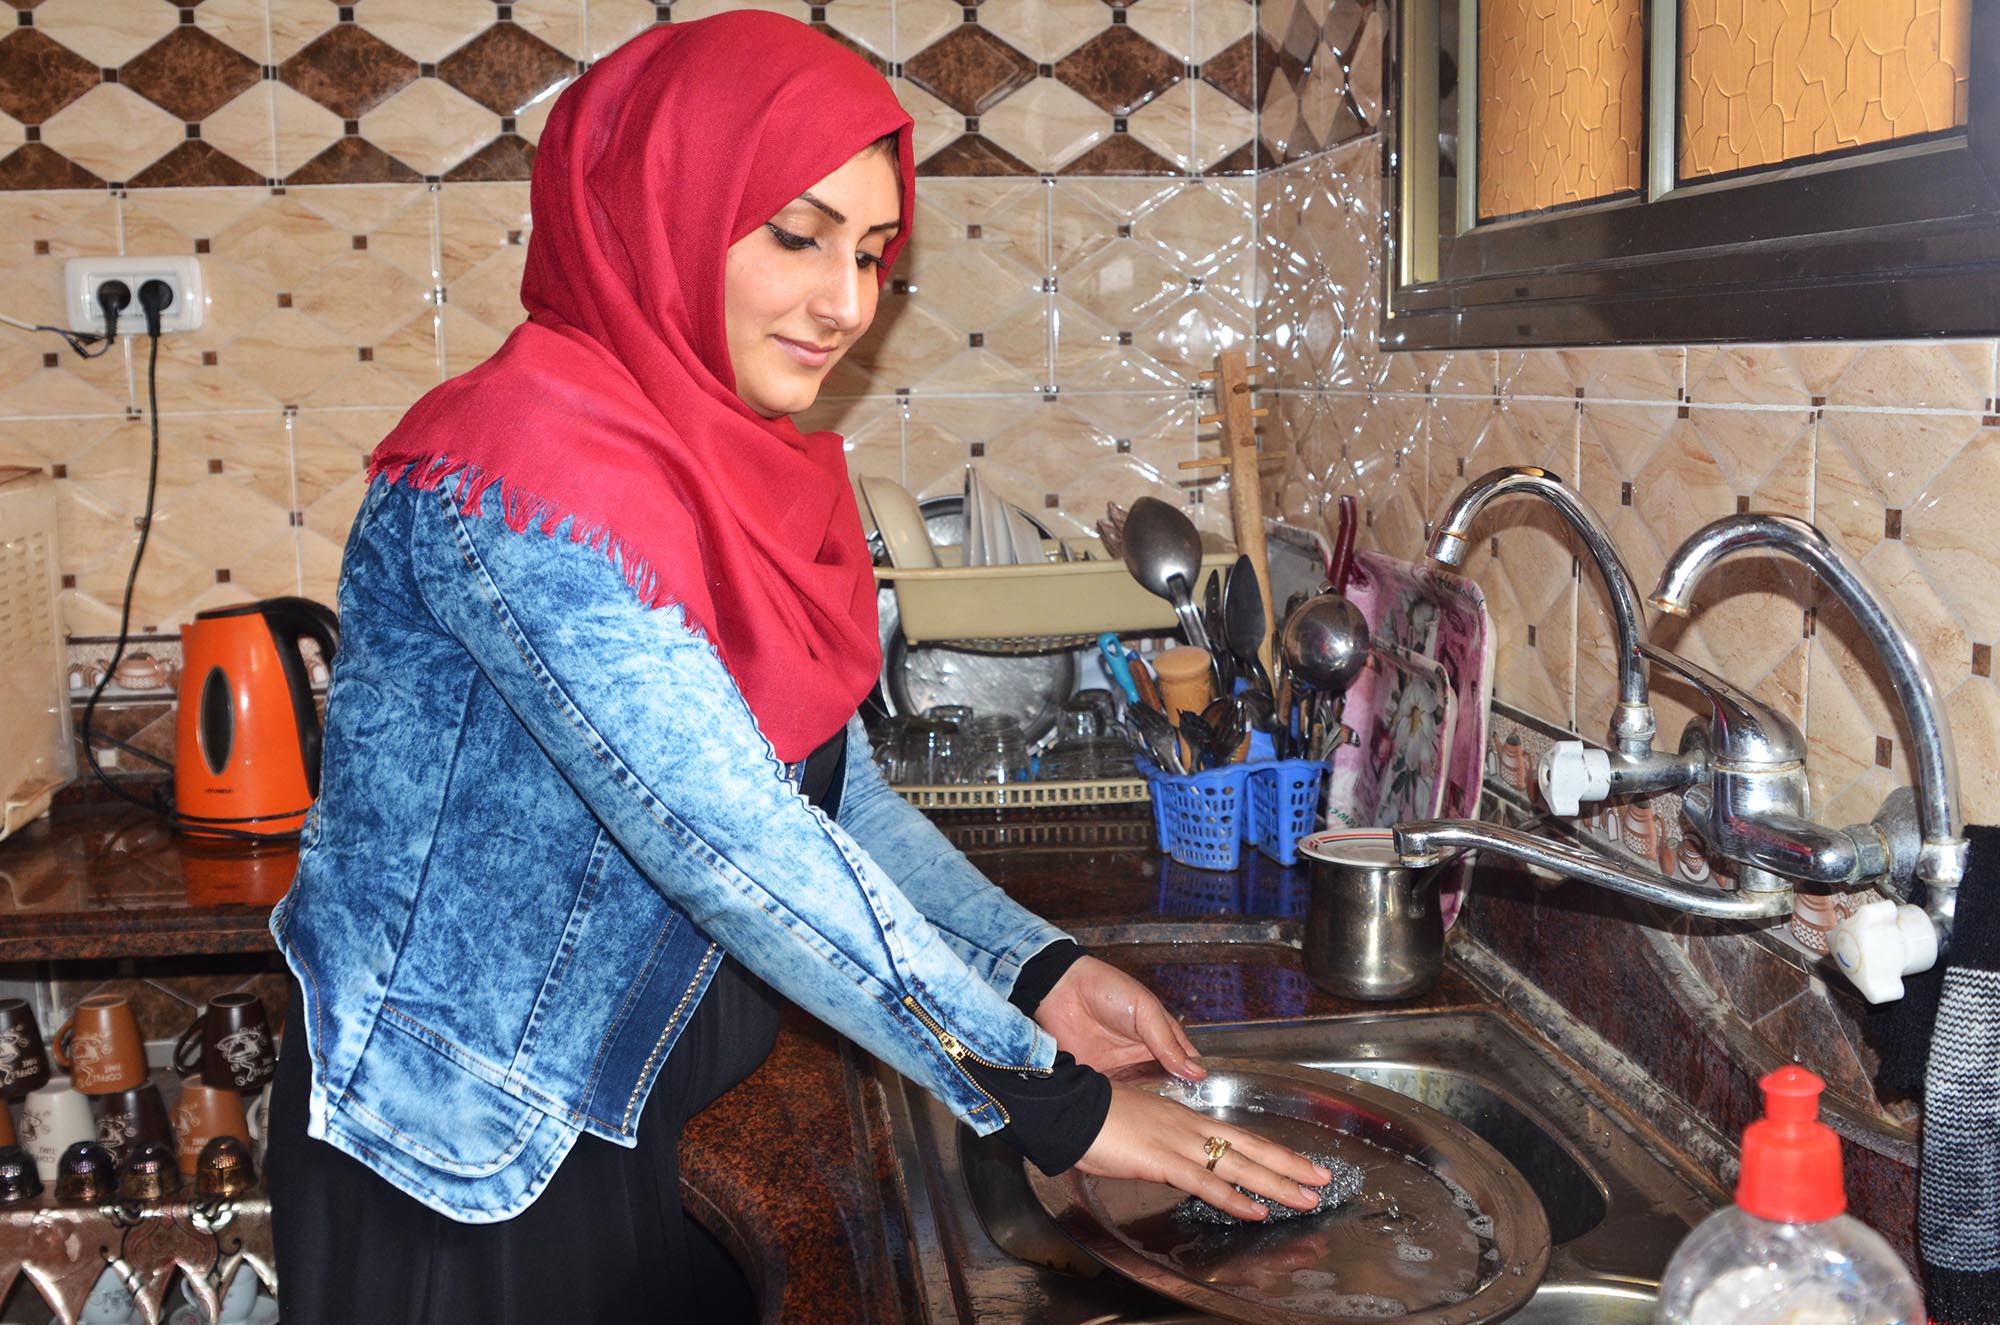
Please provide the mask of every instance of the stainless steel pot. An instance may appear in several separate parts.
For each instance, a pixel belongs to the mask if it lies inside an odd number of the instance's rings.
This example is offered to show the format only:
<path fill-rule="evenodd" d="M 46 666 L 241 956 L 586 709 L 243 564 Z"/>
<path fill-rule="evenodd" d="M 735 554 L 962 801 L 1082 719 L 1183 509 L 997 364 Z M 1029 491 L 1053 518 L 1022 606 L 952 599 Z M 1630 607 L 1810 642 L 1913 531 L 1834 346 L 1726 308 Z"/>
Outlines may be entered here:
<path fill-rule="evenodd" d="M 1416 870 L 1401 864 L 1389 828 L 1334 830 L 1311 835 L 1298 843 L 1299 854 L 1309 861 L 1310 892 L 1302 945 L 1302 963 L 1310 979 L 1327 992 L 1346 998 L 1369 1000 L 1400 999 L 1420 994 L 1434 984 L 1442 965 L 1444 930 L 1439 904 L 1440 865 Z"/>

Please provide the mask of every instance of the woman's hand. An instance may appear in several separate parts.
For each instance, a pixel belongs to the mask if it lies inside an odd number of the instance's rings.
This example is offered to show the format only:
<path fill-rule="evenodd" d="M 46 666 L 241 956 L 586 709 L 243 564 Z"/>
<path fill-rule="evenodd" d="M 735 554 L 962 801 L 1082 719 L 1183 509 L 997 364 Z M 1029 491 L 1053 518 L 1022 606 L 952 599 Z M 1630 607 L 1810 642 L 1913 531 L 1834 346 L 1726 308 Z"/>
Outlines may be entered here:
<path fill-rule="evenodd" d="M 1324 1185 L 1332 1176 L 1298 1153 L 1152 1093 L 1114 1083 L 1111 1105 L 1103 1127 L 1076 1167 L 1092 1176 L 1144 1180 L 1168 1184 L 1236 1217 L 1253 1222 L 1269 1217 L 1265 1208 L 1235 1189 L 1238 1185 L 1298 1210 L 1313 1210 L 1319 1198 L 1301 1184 Z M 1217 1137 L 1229 1143 L 1212 1170 L 1207 1167 L 1209 1139 Z"/>
<path fill-rule="evenodd" d="M 1156 1061 L 1172 1075 L 1189 1082 L 1205 1078 L 1206 1072 L 1195 1060 L 1195 1050 L 1181 1025 L 1139 981 L 1099 959 L 1084 956 L 1072 964 L 1036 1009 L 1034 1020 L 1054 1037 L 1059 1047 L 1084 1064 L 1106 1074 L 1130 1064 Z"/>

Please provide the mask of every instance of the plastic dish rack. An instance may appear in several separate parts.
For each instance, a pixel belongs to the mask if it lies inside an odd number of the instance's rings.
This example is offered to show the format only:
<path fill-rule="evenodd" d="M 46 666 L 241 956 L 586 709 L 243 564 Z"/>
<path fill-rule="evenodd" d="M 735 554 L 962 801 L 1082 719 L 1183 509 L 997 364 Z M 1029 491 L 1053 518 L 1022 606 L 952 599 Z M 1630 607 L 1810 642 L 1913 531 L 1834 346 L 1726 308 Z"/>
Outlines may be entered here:
<path fill-rule="evenodd" d="M 1319 792 L 1327 765 L 1313 760 L 1293 759 L 1243 763 L 1191 774 L 1168 774 L 1150 763 L 1140 762 L 1151 789 L 1156 829 L 1161 849 L 1179 864 L 1210 870 L 1233 870 L 1239 863 L 1245 841 L 1284 866 L 1297 863 L 1297 841 L 1316 829 Z"/>
<path fill-rule="evenodd" d="M 1099 805 L 1142 802 L 1148 799 L 1149 787 L 1147 780 L 1137 777 L 1080 781 L 1035 781 L 1000 783 L 933 785 L 895 785 L 891 788 L 915 806 L 925 809 L 992 809 Z"/>

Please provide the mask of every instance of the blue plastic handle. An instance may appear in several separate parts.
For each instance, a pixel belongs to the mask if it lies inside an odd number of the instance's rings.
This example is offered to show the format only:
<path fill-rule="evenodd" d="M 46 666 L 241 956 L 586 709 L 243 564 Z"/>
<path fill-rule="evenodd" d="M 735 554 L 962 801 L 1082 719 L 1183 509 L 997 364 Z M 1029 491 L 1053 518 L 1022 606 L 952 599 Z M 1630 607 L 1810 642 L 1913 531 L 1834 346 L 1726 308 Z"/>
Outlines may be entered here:
<path fill-rule="evenodd" d="M 1128 702 L 1134 705 L 1139 703 L 1139 693 L 1127 660 L 1115 634 L 1111 632 L 1106 632 L 1099 636 L 1097 643 L 1101 654 L 1113 679 Z"/>

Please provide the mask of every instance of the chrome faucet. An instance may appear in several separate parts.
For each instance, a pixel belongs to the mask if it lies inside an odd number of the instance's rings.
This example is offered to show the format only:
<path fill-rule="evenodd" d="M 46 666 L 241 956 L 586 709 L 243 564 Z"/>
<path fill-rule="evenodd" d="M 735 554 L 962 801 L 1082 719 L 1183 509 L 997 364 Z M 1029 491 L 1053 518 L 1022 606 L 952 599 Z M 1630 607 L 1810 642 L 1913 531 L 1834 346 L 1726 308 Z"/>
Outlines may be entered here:
<path fill-rule="evenodd" d="M 1874 592 L 1860 568 L 1816 527 L 1794 517 L 1751 512 L 1719 519 L 1696 532 L 1668 559 L 1652 601 L 1666 612 L 1686 615 L 1696 583 L 1719 561 L 1741 551 L 1764 548 L 1786 553 L 1806 565 L 1853 614 L 1887 670 L 1910 730 L 1916 762 L 1915 832 L 1908 831 L 1908 795 L 1892 796 L 1872 824 L 1835 833 L 1852 838 L 1857 852 L 1851 862 L 1829 858 L 1761 862 L 1791 877 L 1849 884 L 1884 882 L 1899 894 L 1906 894 L 1912 877 L 1927 885 L 1924 904 L 1940 946 L 1948 938 L 1968 853 L 1958 814 L 1957 764 L 1933 680 L 1915 641 Z M 1750 814 L 1743 821 L 1751 832 L 1770 825 L 1768 817 Z M 1729 812 L 1718 804 L 1713 814 Z M 1833 832 L 1808 824 L 1818 833 Z"/>
<path fill-rule="evenodd" d="M 1470 526 L 1480 511 L 1495 498 L 1516 494 L 1537 496 L 1548 502 L 1576 531 L 1608 590 L 1617 637 L 1619 696 L 1609 728 L 1611 750 L 1608 758 L 1577 743 L 1566 743 L 1552 756 L 1556 769 L 1575 768 L 1575 777 L 1556 779 L 1575 788 L 1574 796 L 1550 784 L 1550 763 L 1545 762 L 1542 777 L 1553 807 L 1561 813 L 1576 813 L 1576 800 L 1645 793 L 1687 786 L 1702 777 L 1705 771 L 1698 758 L 1654 750 L 1657 722 L 1649 698 L 1647 660 L 1642 649 L 1643 613 L 1637 587 L 1600 518 L 1552 472 L 1526 466 L 1497 468 L 1470 482 L 1449 505 L 1429 546 L 1430 558 L 1448 566 L 1460 567 L 1470 549 Z"/>

